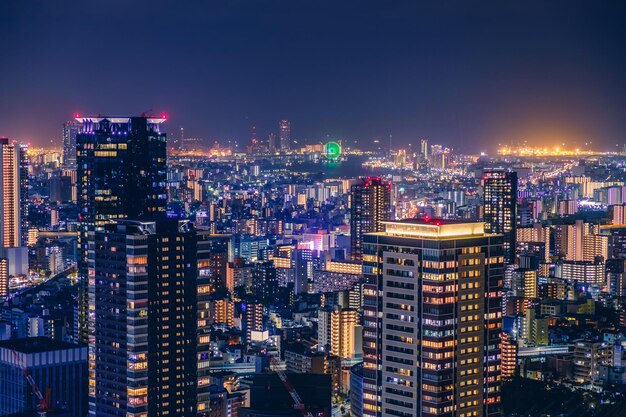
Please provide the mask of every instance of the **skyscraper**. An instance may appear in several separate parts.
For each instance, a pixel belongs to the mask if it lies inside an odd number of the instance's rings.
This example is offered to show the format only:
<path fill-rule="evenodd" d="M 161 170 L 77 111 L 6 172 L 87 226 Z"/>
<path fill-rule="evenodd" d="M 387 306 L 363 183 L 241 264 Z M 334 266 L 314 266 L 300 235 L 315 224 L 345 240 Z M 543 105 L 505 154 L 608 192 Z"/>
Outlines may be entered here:
<path fill-rule="evenodd" d="M 0 247 L 4 249 L 26 246 L 28 234 L 27 220 L 28 212 L 28 165 L 25 146 L 11 141 L 7 138 L 0 138 L 0 208 Z"/>
<path fill-rule="evenodd" d="M 429 152 L 428 141 L 427 139 L 423 139 L 420 141 L 421 153 L 422 159 L 425 161 L 427 161 L 429 157 Z"/>
<path fill-rule="evenodd" d="M 64 123 L 63 128 L 63 168 L 68 169 L 76 169 L 76 137 L 80 129 L 81 125 L 77 120 L 72 120 Z"/>
<path fill-rule="evenodd" d="M 281 151 L 286 151 L 290 150 L 291 146 L 290 129 L 290 122 L 287 120 L 281 120 L 279 123 L 279 142 Z"/>
<path fill-rule="evenodd" d="M 9 293 L 9 283 L 8 264 L 7 260 L 3 258 L 0 258 L 0 303 L 4 302 L 4 300 L 8 297 Z"/>
<path fill-rule="evenodd" d="M 166 134 L 160 132 L 160 126 L 165 118 L 141 117 L 99 117 L 76 118 L 82 125 L 76 139 L 77 153 L 78 203 L 80 224 L 79 243 L 78 276 L 82 283 L 79 292 L 77 339 L 87 342 L 87 255 L 88 251 L 87 240 L 89 232 L 102 229 L 105 224 L 124 218 L 143 219 L 165 217 L 167 197 L 166 190 Z"/>
<path fill-rule="evenodd" d="M 268 136 L 268 148 L 270 153 L 272 153 L 276 152 L 277 146 L 277 138 L 275 133 L 270 133 Z"/>
<path fill-rule="evenodd" d="M 196 355 L 197 335 L 197 260 L 196 237 L 188 222 L 169 219 L 154 221 L 120 220 L 90 234 L 89 250 L 90 304 L 93 308 L 93 320 L 90 324 L 89 344 L 90 364 L 89 382 L 90 386 L 89 407 L 91 416 L 196 416 L 197 359 Z"/>
<path fill-rule="evenodd" d="M 509 264 L 515 262 L 516 236 L 517 194 L 517 188 L 518 180 L 517 173 L 503 170 L 489 170 L 484 173 L 483 179 L 484 191 L 484 220 L 487 233 L 503 234 L 504 238 L 504 250 L 505 262 Z"/>
<path fill-rule="evenodd" d="M 500 415 L 500 373 L 501 293 L 503 272 L 502 236 L 485 233 L 483 223 L 467 223 L 450 221 L 409 219 L 395 222 L 382 222 L 386 230 L 364 235 L 363 270 L 367 284 L 364 289 L 363 384 L 363 416 L 371 417 L 382 416 L 460 417 L 475 416 L 495 417 Z"/>
<path fill-rule="evenodd" d="M 351 246 L 351 258 L 356 261 L 360 261 L 362 256 L 362 238 L 365 233 L 383 231 L 384 228 L 381 222 L 385 220 L 389 220 L 391 203 L 391 183 L 382 180 L 380 177 L 370 177 L 361 179 L 359 183 L 352 185 L 351 190 L 351 200 L 350 204 L 351 216 L 350 220 Z"/>

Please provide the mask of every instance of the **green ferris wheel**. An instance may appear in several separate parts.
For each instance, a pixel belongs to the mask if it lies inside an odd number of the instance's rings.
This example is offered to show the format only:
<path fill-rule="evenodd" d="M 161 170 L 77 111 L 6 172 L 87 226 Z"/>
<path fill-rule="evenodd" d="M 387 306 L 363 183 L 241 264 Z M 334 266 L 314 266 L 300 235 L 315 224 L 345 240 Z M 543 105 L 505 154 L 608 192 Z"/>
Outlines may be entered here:
<path fill-rule="evenodd" d="M 340 145 L 336 142 L 332 141 L 325 144 L 323 149 L 324 155 L 327 159 L 332 160 L 336 160 L 340 159 L 342 150 Z"/>

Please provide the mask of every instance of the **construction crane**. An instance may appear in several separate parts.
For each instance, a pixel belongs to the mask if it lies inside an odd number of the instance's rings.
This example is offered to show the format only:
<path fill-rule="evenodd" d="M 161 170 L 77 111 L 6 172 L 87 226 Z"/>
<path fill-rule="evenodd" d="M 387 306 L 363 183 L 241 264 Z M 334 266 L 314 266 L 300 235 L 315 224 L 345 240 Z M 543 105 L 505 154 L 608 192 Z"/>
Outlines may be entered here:
<path fill-rule="evenodd" d="M 23 360 L 17 353 L 14 349 L 12 352 L 14 357 L 20 366 L 23 374 L 31 389 L 39 402 L 38 411 L 38 417 L 46 417 L 50 402 L 50 389 L 47 390 L 45 398 L 42 394 L 40 390 L 29 371 L 27 366 Z"/>
<path fill-rule="evenodd" d="M 280 369 L 278 361 L 276 360 L 274 356 L 267 354 L 270 361 L 270 368 L 275 372 L 276 372 L 284 386 L 290 395 L 294 403 L 294 408 L 300 410 L 304 417 L 314 417 L 312 413 L 307 410 L 295 388 L 290 383 L 285 372 Z"/>

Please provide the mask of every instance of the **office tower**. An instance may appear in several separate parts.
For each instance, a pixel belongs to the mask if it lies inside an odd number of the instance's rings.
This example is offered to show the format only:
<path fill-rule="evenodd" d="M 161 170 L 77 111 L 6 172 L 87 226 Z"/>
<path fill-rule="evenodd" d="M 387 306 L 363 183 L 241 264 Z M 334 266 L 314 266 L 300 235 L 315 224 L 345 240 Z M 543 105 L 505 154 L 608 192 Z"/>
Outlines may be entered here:
<path fill-rule="evenodd" d="M 65 169 L 76 169 L 76 137 L 81 127 L 81 123 L 76 120 L 72 120 L 64 123 L 63 128 L 63 163 L 62 167 Z"/>
<path fill-rule="evenodd" d="M 516 172 L 512 172 L 501 170 L 489 170 L 484 173 L 483 179 L 484 191 L 484 220 L 487 233 L 503 234 L 504 238 L 504 250 L 505 262 L 509 264 L 513 263 L 515 259 L 516 235 L 517 185 L 518 181 Z"/>
<path fill-rule="evenodd" d="M 287 120 L 281 120 L 279 123 L 279 138 L 280 150 L 284 152 L 285 151 L 289 151 L 291 147 L 290 128 L 290 122 Z"/>
<path fill-rule="evenodd" d="M 409 219 L 395 222 L 382 222 L 386 230 L 364 235 L 363 270 L 367 285 L 364 289 L 363 382 L 363 416 L 455 416 L 500 416 L 500 381 L 501 297 L 504 264 L 502 236 L 486 233 L 483 222 L 467 223 L 450 221 Z"/>
<path fill-rule="evenodd" d="M 167 199 L 166 190 L 166 134 L 160 132 L 160 126 L 165 120 L 164 118 L 142 117 L 86 117 L 75 119 L 82 124 L 76 139 L 77 155 L 77 176 L 78 180 L 77 201 L 80 223 L 78 247 L 79 251 L 78 274 L 80 281 L 76 339 L 87 342 L 88 313 L 87 294 L 87 248 L 88 233 L 102 228 L 106 224 L 122 218 L 153 218 L 164 217 Z"/>
<path fill-rule="evenodd" d="M 89 300 L 94 316 L 89 331 L 90 348 L 89 401 L 90 415 L 127 417 L 136 416 L 191 416 L 196 414 L 197 359 L 196 355 L 197 333 L 196 302 L 197 251 L 195 234 L 187 221 L 169 220 L 149 221 L 119 220 L 89 234 L 89 274 L 91 282 Z"/>
<path fill-rule="evenodd" d="M 351 190 L 351 200 L 350 204 L 351 216 L 350 220 L 351 256 L 352 260 L 359 261 L 362 259 L 363 247 L 363 235 L 366 233 L 384 231 L 382 221 L 386 220 L 390 220 L 391 200 L 391 184 L 383 180 L 379 177 L 369 177 L 361 179 L 359 183 L 352 185 Z"/>
<path fill-rule="evenodd" d="M 28 230 L 27 224 L 28 208 L 28 165 L 25 146 L 10 141 L 6 138 L 0 138 L 0 180 L 1 184 L 0 191 L 1 210 L 0 221 L 0 248 L 13 248 L 26 246 Z"/>
<path fill-rule="evenodd" d="M 0 341 L 0 415 L 34 415 L 40 404 L 26 378 L 24 366 L 42 393 L 49 401 L 50 411 L 59 412 L 59 416 L 82 417 L 87 414 L 87 380 L 88 352 L 86 346 L 73 344 L 43 337 L 22 338 Z"/>

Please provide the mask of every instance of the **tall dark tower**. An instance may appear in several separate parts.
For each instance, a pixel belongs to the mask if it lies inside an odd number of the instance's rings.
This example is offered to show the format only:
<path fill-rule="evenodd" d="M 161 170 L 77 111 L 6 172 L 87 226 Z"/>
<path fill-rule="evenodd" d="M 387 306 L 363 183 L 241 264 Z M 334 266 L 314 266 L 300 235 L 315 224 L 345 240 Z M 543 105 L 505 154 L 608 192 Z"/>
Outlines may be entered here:
<path fill-rule="evenodd" d="M 197 244 L 195 232 L 186 221 L 164 219 L 155 221 L 120 220 L 90 233 L 89 277 L 94 281 L 90 287 L 89 302 L 93 309 L 93 316 L 90 320 L 89 349 L 89 415 L 118 417 L 141 416 L 196 416 L 197 350 Z"/>
<path fill-rule="evenodd" d="M 71 120 L 64 123 L 63 128 L 63 167 L 67 169 L 76 169 L 76 137 L 80 129 L 81 123 L 75 120 Z"/>
<path fill-rule="evenodd" d="M 167 200 L 166 185 L 166 134 L 160 132 L 160 126 L 166 118 L 142 117 L 107 117 L 99 116 L 76 118 L 82 125 L 76 137 L 77 159 L 77 198 L 80 222 L 78 272 L 80 283 L 76 340 L 86 342 L 89 316 L 87 296 L 87 273 L 88 233 L 102 229 L 104 225 L 123 218 L 144 219 L 153 219 L 165 217 Z"/>
<path fill-rule="evenodd" d="M 389 220 L 391 203 L 391 183 L 382 180 L 379 176 L 360 179 L 360 183 L 352 185 L 351 190 L 351 217 L 350 221 L 351 241 L 351 258 L 356 261 L 361 261 L 363 252 L 362 243 L 363 235 L 367 233 L 383 231 L 382 221 Z"/>
<path fill-rule="evenodd" d="M 504 236 L 504 251 L 505 263 L 510 264 L 515 261 L 516 237 L 517 191 L 518 178 L 516 172 L 500 170 L 489 170 L 484 173 L 483 179 L 484 191 L 484 216 L 485 228 L 488 233 L 501 234 Z"/>
<path fill-rule="evenodd" d="M 280 151 L 286 151 L 290 150 L 291 146 L 290 129 L 290 122 L 287 120 L 281 120 L 279 124 L 279 135 Z"/>

